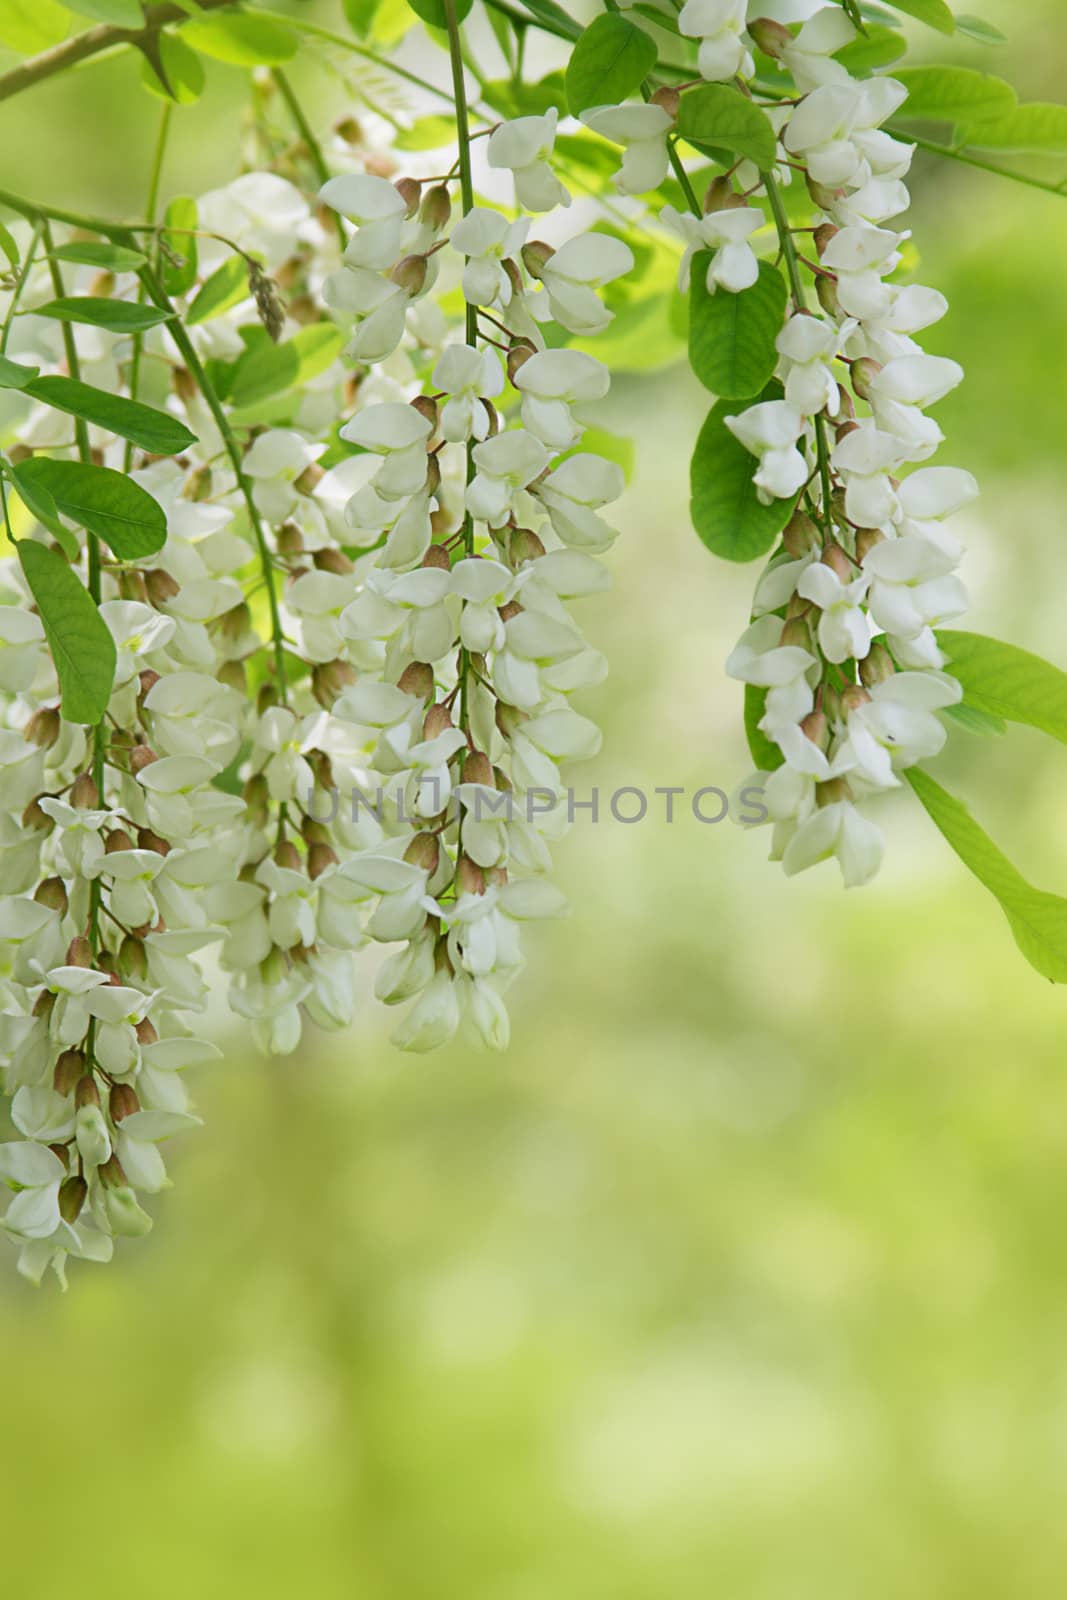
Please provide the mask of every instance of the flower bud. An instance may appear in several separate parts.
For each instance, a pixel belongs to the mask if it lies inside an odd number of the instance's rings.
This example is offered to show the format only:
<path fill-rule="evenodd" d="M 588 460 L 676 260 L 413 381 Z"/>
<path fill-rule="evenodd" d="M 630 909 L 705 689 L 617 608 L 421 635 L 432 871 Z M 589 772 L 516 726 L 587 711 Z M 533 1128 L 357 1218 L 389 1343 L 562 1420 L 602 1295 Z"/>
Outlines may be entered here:
<path fill-rule="evenodd" d="M 671 86 L 662 86 L 651 95 L 649 103 L 656 105 L 665 111 L 674 121 L 677 117 L 680 103 L 680 93 L 678 89 Z"/>
<path fill-rule="evenodd" d="M 825 222 L 815 229 L 813 235 L 814 246 L 820 260 L 822 259 L 833 240 L 840 231 L 837 226 L 829 222 Z"/>
<path fill-rule="evenodd" d="M 131 935 L 126 935 L 119 949 L 119 970 L 127 977 L 142 980 L 147 976 L 148 968 L 147 953 L 143 940 Z"/>
<path fill-rule="evenodd" d="M 151 569 L 144 574 L 146 590 L 151 604 L 158 609 L 177 596 L 180 591 L 180 586 L 172 576 L 162 569 Z"/>
<path fill-rule="evenodd" d="M 490 788 L 495 788 L 492 766 L 486 755 L 476 750 L 468 753 L 464 758 L 462 772 L 462 779 L 464 783 L 478 784 Z"/>
<path fill-rule="evenodd" d="M 820 709 L 816 709 L 803 718 L 799 725 L 802 732 L 809 741 L 825 752 L 828 747 L 830 736 L 828 720 L 824 712 Z"/>
<path fill-rule="evenodd" d="M 427 471 L 425 487 L 426 493 L 430 497 L 436 496 L 439 490 L 441 481 L 441 472 L 439 460 L 437 454 L 432 452 L 427 455 L 426 461 Z"/>
<path fill-rule="evenodd" d="M 432 876 L 438 867 L 440 858 L 440 844 L 437 836 L 428 832 L 421 832 L 414 835 L 404 852 L 403 860 L 422 869 Z"/>
<path fill-rule="evenodd" d="M 838 296 L 836 281 L 820 273 L 815 282 L 816 292 L 820 305 L 827 315 L 840 322 L 845 315 Z"/>
<path fill-rule="evenodd" d="M 99 1108 L 101 1103 L 100 1096 L 94 1077 L 90 1074 L 84 1074 L 77 1082 L 75 1088 L 75 1105 L 78 1110 L 88 1107 Z"/>
<path fill-rule="evenodd" d="M 526 562 L 538 559 L 545 554 L 545 547 L 539 536 L 532 530 L 525 528 L 516 528 L 511 533 L 509 545 L 509 555 L 512 566 L 517 567 Z"/>
<path fill-rule="evenodd" d="M 517 708 L 498 700 L 495 712 L 495 721 L 498 731 L 506 738 L 510 738 L 528 719 L 529 714 Z"/>
<path fill-rule="evenodd" d="M 284 839 L 278 842 L 273 853 L 273 861 L 280 868 L 297 872 L 302 870 L 302 859 L 295 845 L 290 840 Z"/>
<path fill-rule="evenodd" d="M 524 264 L 530 275 L 536 279 L 540 279 L 543 268 L 556 252 L 552 247 L 543 241 L 535 240 L 522 245 L 521 256 Z"/>
<path fill-rule="evenodd" d="M 468 855 L 461 855 L 457 863 L 455 881 L 457 896 L 468 894 L 481 895 L 485 893 L 486 886 L 484 872 Z"/>
<path fill-rule="evenodd" d="M 114 1083 L 111 1087 L 109 1095 L 109 1113 L 112 1121 L 116 1126 L 127 1117 L 134 1114 L 140 1110 L 140 1101 L 133 1086 L 125 1083 Z"/>
<path fill-rule="evenodd" d="M 423 197 L 419 213 L 420 221 L 436 233 L 447 227 L 451 217 L 452 203 L 450 194 L 446 185 L 440 184 L 430 188 Z"/>
<path fill-rule="evenodd" d="M 497 608 L 501 620 L 506 623 L 523 612 L 523 607 L 516 601 L 512 600 Z"/>
<path fill-rule="evenodd" d="M 40 832 L 49 835 L 54 831 L 55 825 L 54 819 L 47 814 L 41 806 L 39 799 L 34 799 L 27 805 L 22 814 L 22 825 L 25 829 Z"/>
<path fill-rule="evenodd" d="M 780 645 L 784 647 L 794 646 L 810 651 L 812 647 L 812 637 L 810 628 L 807 622 L 800 618 L 794 618 L 784 623 L 780 639 Z"/>
<path fill-rule="evenodd" d="M 855 543 L 857 560 L 862 563 L 866 557 L 876 546 L 885 541 L 886 535 L 878 528 L 864 528 L 857 531 Z"/>
<path fill-rule="evenodd" d="M 852 800 L 852 792 L 846 780 L 842 778 L 834 778 L 816 785 L 815 792 L 816 805 L 820 808 L 844 801 Z"/>
<path fill-rule="evenodd" d="M 87 969 L 91 969 L 93 965 L 93 953 L 89 940 L 84 936 L 80 935 L 72 939 L 66 951 L 65 964 L 69 966 L 75 966 Z"/>
<path fill-rule="evenodd" d="M 308 751 L 307 759 L 317 786 L 324 791 L 331 791 L 335 786 L 332 764 L 329 757 L 324 751 L 318 750 Z"/>
<path fill-rule="evenodd" d="M 143 701 L 160 680 L 160 674 L 150 669 L 145 669 L 138 675 L 138 700 Z"/>
<path fill-rule="evenodd" d="M 57 709 L 43 707 L 36 710 L 30 717 L 23 730 L 23 737 L 40 748 L 49 749 L 55 746 L 60 736 L 61 726 L 60 714 Z"/>
<path fill-rule="evenodd" d="M 865 357 L 853 361 L 850 371 L 851 384 L 855 393 L 860 399 L 869 402 L 872 394 L 871 386 L 874 379 L 882 369 L 881 364 L 870 358 Z"/>
<path fill-rule="evenodd" d="M 355 670 L 346 662 L 339 658 L 331 662 L 316 664 L 312 670 L 312 692 L 317 703 L 326 710 L 330 709 L 344 689 L 354 684 L 357 678 Z"/>
<path fill-rule="evenodd" d="M 272 682 L 265 682 L 260 688 L 257 694 L 256 708 L 258 717 L 262 718 L 266 711 L 280 704 L 280 697 L 276 685 Z"/>
<path fill-rule="evenodd" d="M 242 789 L 242 798 L 254 824 L 262 826 L 266 823 L 270 809 L 269 785 L 264 774 L 258 773 L 247 779 Z"/>
<path fill-rule="evenodd" d="M 399 286 L 412 297 L 419 295 L 425 288 L 428 270 L 426 255 L 411 254 L 402 258 L 391 270 L 389 274 L 390 280 Z"/>
<path fill-rule="evenodd" d="M 776 20 L 761 17 L 749 22 L 747 26 L 750 35 L 760 50 L 765 54 L 776 60 L 781 59 L 784 52 L 793 42 L 793 36 L 789 29 Z"/>
<path fill-rule="evenodd" d="M 70 802 L 75 809 L 90 810 L 98 809 L 100 804 L 100 795 L 95 781 L 90 773 L 86 772 L 81 774 L 75 781 L 71 789 Z"/>
<path fill-rule="evenodd" d="M 423 722 L 423 739 L 427 741 L 435 738 L 454 725 L 448 707 L 441 703 L 435 703 L 429 707 Z"/>
<path fill-rule="evenodd" d="M 41 882 L 35 890 L 33 898 L 35 902 L 64 916 L 69 908 L 69 900 L 65 884 L 61 877 L 51 877 Z"/>
<path fill-rule="evenodd" d="M 342 140 L 354 147 L 360 146 L 364 137 L 362 128 L 359 122 L 354 116 L 348 115 L 335 124 L 335 131 Z"/>
<path fill-rule="evenodd" d="M 142 744 L 134 747 L 130 753 L 130 764 L 131 772 L 136 775 L 155 762 L 158 758 L 154 751 L 149 747 Z"/>
<path fill-rule="evenodd" d="M 294 557 L 302 553 L 304 549 L 304 542 L 303 535 L 299 527 L 291 522 L 286 522 L 280 527 L 276 536 L 276 548 L 279 555 L 287 559 Z"/>
<path fill-rule="evenodd" d="M 56 1062 L 53 1074 L 53 1090 L 64 1097 L 72 1094 L 85 1073 L 85 1057 L 81 1050 L 67 1049 L 61 1053 Z"/>
<path fill-rule="evenodd" d="M 506 360 L 508 378 L 514 384 L 516 375 L 521 368 L 537 351 L 536 346 L 528 339 L 523 338 L 513 342 L 508 349 Z"/>
<path fill-rule="evenodd" d="M 848 584 L 852 579 L 852 567 L 847 554 L 841 546 L 835 543 L 826 546 L 823 551 L 820 560 L 834 572 L 842 584 Z"/>
<path fill-rule="evenodd" d="M 819 547 L 820 539 L 819 531 L 810 517 L 802 511 L 795 511 L 783 533 L 783 545 L 788 554 L 795 559 L 801 559 Z"/>
<path fill-rule="evenodd" d="M 80 1176 L 71 1176 L 64 1181 L 59 1190 L 58 1201 L 60 1214 L 63 1221 L 71 1226 L 77 1220 L 84 1206 L 88 1191 L 86 1180 Z"/>
<path fill-rule="evenodd" d="M 422 185 L 419 180 L 406 176 L 394 181 L 394 187 L 406 205 L 406 219 L 411 220 L 418 212 L 420 206 L 422 194 Z"/>
<path fill-rule="evenodd" d="M 352 573 L 354 569 L 354 565 L 351 559 L 341 550 L 335 547 L 326 547 L 315 552 L 313 556 L 313 563 L 316 569 L 337 575 L 346 576 Z"/>
<path fill-rule="evenodd" d="M 330 867 L 338 864 L 339 858 L 337 854 L 329 844 L 316 842 L 310 845 L 307 856 L 307 870 L 309 879 L 315 881 Z"/>
<path fill-rule="evenodd" d="M 114 1189 L 128 1186 L 128 1179 L 117 1156 L 113 1152 L 108 1160 L 99 1166 L 97 1170 L 98 1176 L 105 1189 Z"/>
<path fill-rule="evenodd" d="M 140 1046 L 145 1047 L 158 1042 L 159 1036 L 155 1026 L 147 1017 L 135 1025 L 134 1032 Z"/>
<path fill-rule="evenodd" d="M 123 829 L 113 829 L 105 837 L 105 854 L 108 855 L 133 849 L 134 844 L 128 833 Z"/>
<path fill-rule="evenodd" d="M 436 568 L 447 571 L 451 569 L 451 560 L 448 552 L 441 544 L 432 544 L 427 550 L 420 565 L 425 568 Z"/>
<path fill-rule="evenodd" d="M 432 697 L 434 690 L 434 672 L 430 663 L 413 661 L 404 670 L 397 682 L 397 687 L 404 693 L 427 702 Z"/>
<path fill-rule="evenodd" d="M 879 641 L 875 641 L 872 645 L 869 653 L 860 664 L 860 676 L 864 686 L 870 689 L 894 676 L 896 668 L 889 652 L 885 645 Z"/>
<path fill-rule="evenodd" d="M 244 698 L 247 692 L 247 674 L 243 662 L 236 660 L 223 661 L 219 667 L 216 675 L 219 682 L 234 690 Z"/>
<path fill-rule="evenodd" d="M 849 684 L 841 691 L 841 710 L 846 717 L 871 701 L 871 696 L 865 688 L 854 684 Z"/>

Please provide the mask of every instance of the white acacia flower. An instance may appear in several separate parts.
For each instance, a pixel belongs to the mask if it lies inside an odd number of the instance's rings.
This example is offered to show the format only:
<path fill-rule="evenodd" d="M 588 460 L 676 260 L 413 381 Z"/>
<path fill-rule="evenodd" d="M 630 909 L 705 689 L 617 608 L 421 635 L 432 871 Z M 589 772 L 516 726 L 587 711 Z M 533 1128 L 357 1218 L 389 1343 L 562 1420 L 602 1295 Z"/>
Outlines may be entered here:
<path fill-rule="evenodd" d="M 388 402 L 368 407 L 356 413 L 339 431 L 343 439 L 383 458 L 373 480 L 376 493 L 388 499 L 404 498 L 422 488 L 426 479 L 427 466 L 426 445 L 433 431 L 431 421 L 412 406 Z"/>
<path fill-rule="evenodd" d="M 406 209 L 406 203 L 394 185 L 384 178 L 365 173 L 351 173 L 332 178 L 320 190 L 318 200 L 358 226 L 347 246 L 343 258 L 352 266 L 376 270 L 389 270 L 401 256 Z"/>
<path fill-rule="evenodd" d="M 634 263 L 633 253 L 624 242 L 607 233 L 589 232 L 572 238 L 555 251 L 538 269 L 549 303 L 551 316 L 571 333 L 586 335 L 603 331 L 615 316 L 600 301 L 597 290 L 632 271 Z"/>
<path fill-rule="evenodd" d="M 784 400 L 759 402 L 739 415 L 724 417 L 725 424 L 743 446 L 758 458 L 759 466 L 753 480 L 761 501 L 767 503 L 776 498 L 791 498 L 797 494 L 809 477 L 807 463 L 797 444 L 804 432 L 804 420 L 797 408 Z"/>
<path fill-rule="evenodd" d="M 602 105 L 585 111 L 579 117 L 592 131 L 611 142 L 624 147 L 623 159 L 614 184 L 623 195 L 639 195 L 659 187 L 669 169 L 668 135 L 675 121 L 662 106 L 654 104 Z"/>
<path fill-rule="evenodd" d="M 822 807 L 798 827 L 784 850 L 782 861 L 787 876 L 792 876 L 825 860 L 837 858 L 845 888 L 860 886 L 870 882 L 879 869 L 884 849 L 884 839 L 881 831 L 848 800 L 840 800 Z"/>
<path fill-rule="evenodd" d="M 749 626 L 727 659 L 725 667 L 728 676 L 768 690 L 765 713 L 760 728 L 773 738 L 782 726 L 797 723 L 812 710 L 815 695 L 808 676 L 819 666 L 814 654 L 799 645 L 781 645 L 782 623 L 776 616 L 765 616 Z"/>
<path fill-rule="evenodd" d="M 845 509 L 847 517 L 858 527 L 878 528 L 895 520 L 900 515 L 900 505 L 892 480 L 907 458 L 907 445 L 896 436 L 882 432 L 874 422 L 864 422 L 845 435 L 832 452 L 832 466 L 845 480 Z"/>
<path fill-rule="evenodd" d="M 541 440 L 522 428 L 507 430 L 476 445 L 472 456 L 477 470 L 466 491 L 467 508 L 473 517 L 495 527 L 502 526 L 512 514 L 515 497 L 537 479 L 549 464 L 551 454 Z"/>
<path fill-rule="evenodd" d="M 513 293 L 512 282 L 502 264 L 506 260 L 516 257 L 526 239 L 529 229 L 529 220 L 523 217 L 511 223 L 497 211 L 476 207 L 470 210 L 451 231 L 452 247 L 467 257 L 463 275 L 463 291 L 468 304 L 504 308 L 510 304 Z"/>
<path fill-rule="evenodd" d="M 580 550 L 595 552 L 606 550 L 616 538 L 616 532 L 598 514 L 601 507 L 617 499 L 623 493 L 625 478 L 619 465 L 593 453 L 579 452 L 561 462 L 535 486 L 535 493 L 548 512 L 554 532 L 563 543 Z"/>
<path fill-rule="evenodd" d="M 725 81 L 737 76 L 750 77 L 754 69 L 753 57 L 748 46 L 746 30 L 748 0 L 687 0 L 678 16 L 678 28 L 683 35 L 699 39 L 698 68 L 703 78 L 710 81 Z"/>
<path fill-rule="evenodd" d="M 521 413 L 523 425 L 547 446 L 557 450 L 569 450 L 580 438 L 586 418 L 584 408 L 607 395 L 610 384 L 608 369 L 593 357 L 577 350 L 559 349 L 536 353 L 522 364 L 515 376 L 514 385 L 521 395 Z"/>
<path fill-rule="evenodd" d="M 451 442 L 461 442 L 471 438 L 477 441 L 485 440 L 490 431 L 490 414 L 484 402 L 500 395 L 504 386 L 504 375 L 499 358 L 491 349 L 477 350 L 467 344 L 455 344 L 448 347 L 434 368 L 432 379 L 435 388 L 448 396 L 441 410 L 440 427 L 443 438 Z"/>
<path fill-rule="evenodd" d="M 782 359 L 781 368 L 785 381 L 785 399 L 803 416 L 811 416 L 825 410 L 832 416 L 838 411 L 840 391 L 833 364 L 858 325 L 850 318 L 840 325 L 808 315 L 793 315 L 777 338 L 776 347 Z"/>
<path fill-rule="evenodd" d="M 732 293 L 740 292 L 754 285 L 759 275 L 758 261 L 748 241 L 751 235 L 764 225 L 764 215 L 758 208 L 739 205 L 709 212 L 698 218 L 687 212 L 681 213 L 670 204 L 660 211 L 660 219 L 686 242 L 679 268 L 679 288 L 682 293 L 688 293 L 693 256 L 700 251 L 711 251 L 705 282 L 709 294 L 714 294 L 720 287 Z"/>
<path fill-rule="evenodd" d="M 266 518 L 280 523 L 290 516 L 298 500 L 295 483 L 324 453 L 327 447 L 324 443 L 312 443 L 293 430 L 269 429 L 255 438 L 242 463 L 244 475 L 253 479 L 256 504 Z"/>
<path fill-rule="evenodd" d="M 935 713 L 961 701 L 963 692 L 958 682 L 944 672 L 901 671 L 870 688 L 868 699 L 850 711 L 847 718 L 848 735 L 842 750 L 852 770 L 873 787 L 891 787 L 898 783 L 895 770 L 938 755 L 947 740 L 947 728 Z"/>
<path fill-rule="evenodd" d="M 517 203 L 522 209 L 532 212 L 544 212 L 570 204 L 570 195 L 553 172 L 549 160 L 554 146 L 558 117 L 558 110 L 551 106 L 544 114 L 525 116 L 499 124 L 488 137 L 487 160 L 491 168 L 512 170 Z"/>
<path fill-rule="evenodd" d="M 17 694 L 30 689 L 46 653 L 44 631 L 39 616 L 12 604 L 1 604 L 0 609 L 0 691 L 9 694 Z"/>
<path fill-rule="evenodd" d="M 16 1141 L 0 1145 L 0 1181 L 16 1192 L 3 1219 L 3 1226 L 10 1233 L 26 1239 L 49 1239 L 60 1226 L 59 1191 L 68 1171 L 60 1158 L 44 1145 L 26 1141 Z"/>
<path fill-rule="evenodd" d="M 863 604 L 870 580 L 863 572 L 851 582 L 844 582 L 830 566 L 820 560 L 808 566 L 797 583 L 797 593 L 820 608 L 817 632 L 821 651 L 827 660 L 837 663 L 850 659 L 863 659 L 870 651 L 871 629 Z"/>
<path fill-rule="evenodd" d="M 848 81 L 848 68 L 833 59 L 834 54 L 856 39 L 856 30 L 844 11 L 830 4 L 818 10 L 805 22 L 791 42 L 782 49 L 780 58 L 787 71 L 791 73 L 800 94 L 807 94 L 827 83 Z"/>

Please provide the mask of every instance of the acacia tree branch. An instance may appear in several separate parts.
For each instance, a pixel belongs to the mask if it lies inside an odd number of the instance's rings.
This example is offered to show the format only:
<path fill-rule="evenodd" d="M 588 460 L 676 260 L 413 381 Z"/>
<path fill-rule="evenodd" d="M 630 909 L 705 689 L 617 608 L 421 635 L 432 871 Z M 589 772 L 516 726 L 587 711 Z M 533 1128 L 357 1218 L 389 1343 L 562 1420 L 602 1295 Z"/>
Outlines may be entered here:
<path fill-rule="evenodd" d="M 0 100 L 5 100 L 36 84 L 116 46 L 130 45 L 151 51 L 164 27 L 170 23 L 190 20 L 190 13 L 182 6 L 170 2 L 147 7 L 144 27 L 133 29 L 103 24 L 88 29 L 33 57 L 0 76 Z M 233 0 L 199 0 L 200 12 L 205 13 L 233 4 Z"/>

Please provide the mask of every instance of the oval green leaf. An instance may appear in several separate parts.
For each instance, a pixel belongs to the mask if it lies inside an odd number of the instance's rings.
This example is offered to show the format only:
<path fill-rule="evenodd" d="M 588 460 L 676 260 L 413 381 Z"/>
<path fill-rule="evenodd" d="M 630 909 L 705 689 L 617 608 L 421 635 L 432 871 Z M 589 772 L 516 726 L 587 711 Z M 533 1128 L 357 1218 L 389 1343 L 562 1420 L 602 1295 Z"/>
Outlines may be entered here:
<path fill-rule="evenodd" d="M 323 322 L 303 328 L 293 338 L 276 345 L 269 342 L 254 346 L 236 364 L 227 398 L 234 408 L 247 408 L 297 385 L 306 383 L 325 370 L 340 353 L 345 341 L 341 332 L 333 323 Z"/>
<path fill-rule="evenodd" d="M 1067 106 L 1051 103 L 1029 103 L 1020 105 L 1005 115 L 961 130 L 961 142 L 972 149 L 1051 155 L 1067 155 Z"/>
<path fill-rule="evenodd" d="M 103 241 L 83 241 L 57 247 L 51 253 L 54 260 L 93 266 L 103 271 L 120 272 L 135 272 L 146 264 L 148 258 L 139 251 Z"/>
<path fill-rule="evenodd" d="M 22 386 L 25 392 L 43 403 L 105 429 L 133 443 L 151 454 L 170 455 L 179 453 L 197 440 L 196 436 L 179 420 L 142 403 L 116 395 L 61 375 L 44 375 Z"/>
<path fill-rule="evenodd" d="M 1024 878 L 979 825 L 964 804 L 918 767 L 903 774 L 915 793 L 956 854 L 987 889 L 996 897 L 1005 913 L 1015 939 L 1026 960 L 1044 977 L 1055 983 L 1067 983 L 1067 899 L 1034 887 Z"/>
<path fill-rule="evenodd" d="M 723 400 L 712 408 L 699 434 L 691 464 L 691 518 L 699 538 L 713 554 L 738 563 L 751 560 L 768 553 L 792 514 L 796 500 L 774 500 L 768 505 L 761 504 L 752 480 L 757 468 L 756 460 L 731 434 L 723 418 L 736 412 L 736 403 Z"/>
<path fill-rule="evenodd" d="M 292 59 L 297 49 L 296 39 L 291 31 L 277 20 L 245 13 L 235 13 L 206 18 L 195 18 L 184 25 L 181 35 L 195 50 L 226 63 L 239 66 L 280 65 Z"/>
<path fill-rule="evenodd" d="M 122 300 L 92 297 L 63 297 L 34 309 L 34 314 L 66 322 L 97 326 L 119 334 L 145 331 L 168 320 L 170 314 L 155 307 Z"/>
<path fill-rule="evenodd" d="M 959 681 L 964 691 L 964 705 L 993 718 L 1031 726 L 1067 744 L 1067 672 L 1023 649 L 989 637 L 964 631 L 940 630 L 937 638 L 948 659 L 947 671 Z"/>
<path fill-rule="evenodd" d="M 946 35 L 953 34 L 956 26 L 953 14 L 944 0 L 886 0 L 892 9 L 907 15 Z"/>
<path fill-rule="evenodd" d="M 1017 104 L 1015 91 L 1005 80 L 968 68 L 951 66 L 924 66 L 902 69 L 893 75 L 908 89 L 908 99 L 897 114 L 898 118 L 974 124 L 1007 115 Z"/>
<path fill-rule="evenodd" d="M 160 252 L 161 269 L 165 291 L 169 297 L 184 295 L 195 286 L 198 272 L 198 242 L 194 232 L 198 226 L 198 208 L 194 198 L 180 195 L 169 202 L 164 215 L 165 230 L 160 237 L 160 242 L 167 250 Z"/>
<path fill-rule="evenodd" d="M 176 34 L 164 32 L 143 34 L 137 44 L 144 58 L 141 77 L 143 86 L 151 93 L 163 99 L 170 99 L 179 104 L 191 104 L 198 100 L 204 89 L 205 77 L 203 65 L 196 53 Z"/>
<path fill-rule="evenodd" d="M 677 123 L 679 134 L 689 143 L 729 151 L 732 155 L 750 160 L 763 170 L 773 167 L 776 154 L 776 138 L 773 127 L 765 113 L 737 91 L 724 85 L 709 84 L 682 94 Z"/>
<path fill-rule="evenodd" d="M 0 388 L 24 390 L 32 380 L 39 375 L 39 367 L 28 367 L 13 361 L 5 356 L 0 356 Z"/>
<path fill-rule="evenodd" d="M 206 279 L 191 305 L 184 319 L 187 325 L 194 325 L 220 314 L 249 295 L 247 264 L 241 256 L 234 255 L 229 257 Z"/>
<path fill-rule="evenodd" d="M 447 29 L 448 21 L 443 0 L 407 0 L 410 9 L 426 23 L 443 31 Z M 471 11 L 473 0 L 456 0 L 455 9 L 457 22 L 462 22 Z"/>
<path fill-rule="evenodd" d="M 26 539 L 18 541 L 18 557 L 39 612 L 60 683 L 63 716 L 72 722 L 88 724 L 99 723 L 107 708 L 117 663 L 115 641 L 85 588 L 62 555 L 42 544 Z"/>
<path fill-rule="evenodd" d="M 69 31 L 71 21 L 70 12 L 54 0 L 4 0 L 0 7 L 0 43 L 19 53 L 28 54 L 43 50 L 63 40 Z"/>
<path fill-rule="evenodd" d="M 700 251 L 693 261 L 690 294 L 689 348 L 691 367 L 702 384 L 721 399 L 745 399 L 759 394 L 773 375 L 777 362 L 776 340 L 784 324 L 788 289 L 781 274 L 768 262 L 760 262 L 758 281 L 750 288 L 735 294 L 721 288 L 709 295 L 706 283 L 706 271 L 710 256 Z"/>
<path fill-rule="evenodd" d="M 104 540 L 120 560 L 132 561 L 155 554 L 164 546 L 167 534 L 166 516 L 161 505 L 141 485 L 117 470 L 78 461 L 33 457 L 14 468 L 15 481 L 21 493 L 26 482 L 33 489 L 42 489 L 50 496 L 58 512 Z"/>
<path fill-rule="evenodd" d="M 635 92 L 655 66 L 658 52 L 654 41 L 645 31 L 617 12 L 604 12 L 579 37 L 566 70 L 565 81 L 568 103 L 571 113 L 576 116 L 588 107 L 619 103 Z"/>
<path fill-rule="evenodd" d="M 144 26 L 144 16 L 140 0 L 66 0 L 69 8 L 79 15 L 120 27 L 136 29 Z"/>

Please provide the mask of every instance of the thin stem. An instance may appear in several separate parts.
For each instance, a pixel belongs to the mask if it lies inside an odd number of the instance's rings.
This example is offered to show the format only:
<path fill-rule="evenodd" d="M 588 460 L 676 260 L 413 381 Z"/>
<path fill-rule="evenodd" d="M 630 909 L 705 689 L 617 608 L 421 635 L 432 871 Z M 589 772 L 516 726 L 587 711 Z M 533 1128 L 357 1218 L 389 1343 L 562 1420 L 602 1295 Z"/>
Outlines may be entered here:
<path fill-rule="evenodd" d="M 797 252 L 777 181 L 771 171 L 761 174 L 766 189 L 779 240 L 780 248 L 786 264 L 789 283 L 795 310 L 800 314 L 806 310 L 805 294 Z M 824 532 L 829 536 L 830 526 L 830 506 L 832 491 L 829 462 L 829 452 L 823 415 L 819 412 L 814 419 L 815 436 L 822 501 L 822 519 Z"/>
<path fill-rule="evenodd" d="M 286 75 L 278 67 L 272 70 L 273 80 L 307 149 L 309 158 L 321 186 L 327 182 L 331 175 L 323 154 L 321 146 L 314 133 L 303 109 Z M 336 232 L 342 252 L 347 247 L 348 239 L 341 217 L 334 212 L 333 217 Z"/>
<path fill-rule="evenodd" d="M 18 275 L 0 333 L 0 355 L 6 354 L 15 315 L 31 270 L 38 246 L 41 240 L 44 224 L 39 218 L 34 225 L 32 237 Z"/>
<path fill-rule="evenodd" d="M 221 437 L 247 510 L 267 591 L 277 687 L 282 704 L 287 704 L 287 684 L 283 630 L 278 599 L 274 584 L 274 569 L 263 523 L 248 479 L 244 471 L 241 449 L 220 401 L 186 330 L 164 290 L 149 267 L 143 267 L 139 275 L 151 300 L 162 310 L 167 311 L 172 320 L 166 325 L 187 369 L 203 396 Z"/>
<path fill-rule="evenodd" d="M 464 71 L 463 50 L 455 0 L 444 0 L 455 108 L 462 213 L 465 217 L 474 207 L 474 195 L 470 148 L 470 130 Z M 460 701 L 459 724 L 465 732 L 469 726 L 468 686 L 469 682 L 469 654 L 465 648 L 460 650 Z M 478 307 L 467 302 L 465 314 L 465 343 L 476 350 L 478 341 Z M 473 516 L 466 508 L 462 527 L 464 552 L 468 558 L 474 555 L 475 542 Z M 472 440 L 468 439 L 466 447 L 466 482 L 470 484 L 475 474 Z"/>
<path fill-rule="evenodd" d="M 172 102 L 168 99 L 163 104 L 158 134 L 150 172 L 145 214 L 146 224 L 153 225 L 155 220 L 167 143 L 171 124 Z M 137 399 L 143 351 L 143 334 L 138 332 L 133 335 L 131 360 L 128 385 L 131 399 Z M 131 441 L 127 441 L 124 450 L 124 470 L 128 475 L 132 468 L 134 447 Z M 138 303 L 143 303 L 145 288 L 140 284 L 138 292 Z"/>

